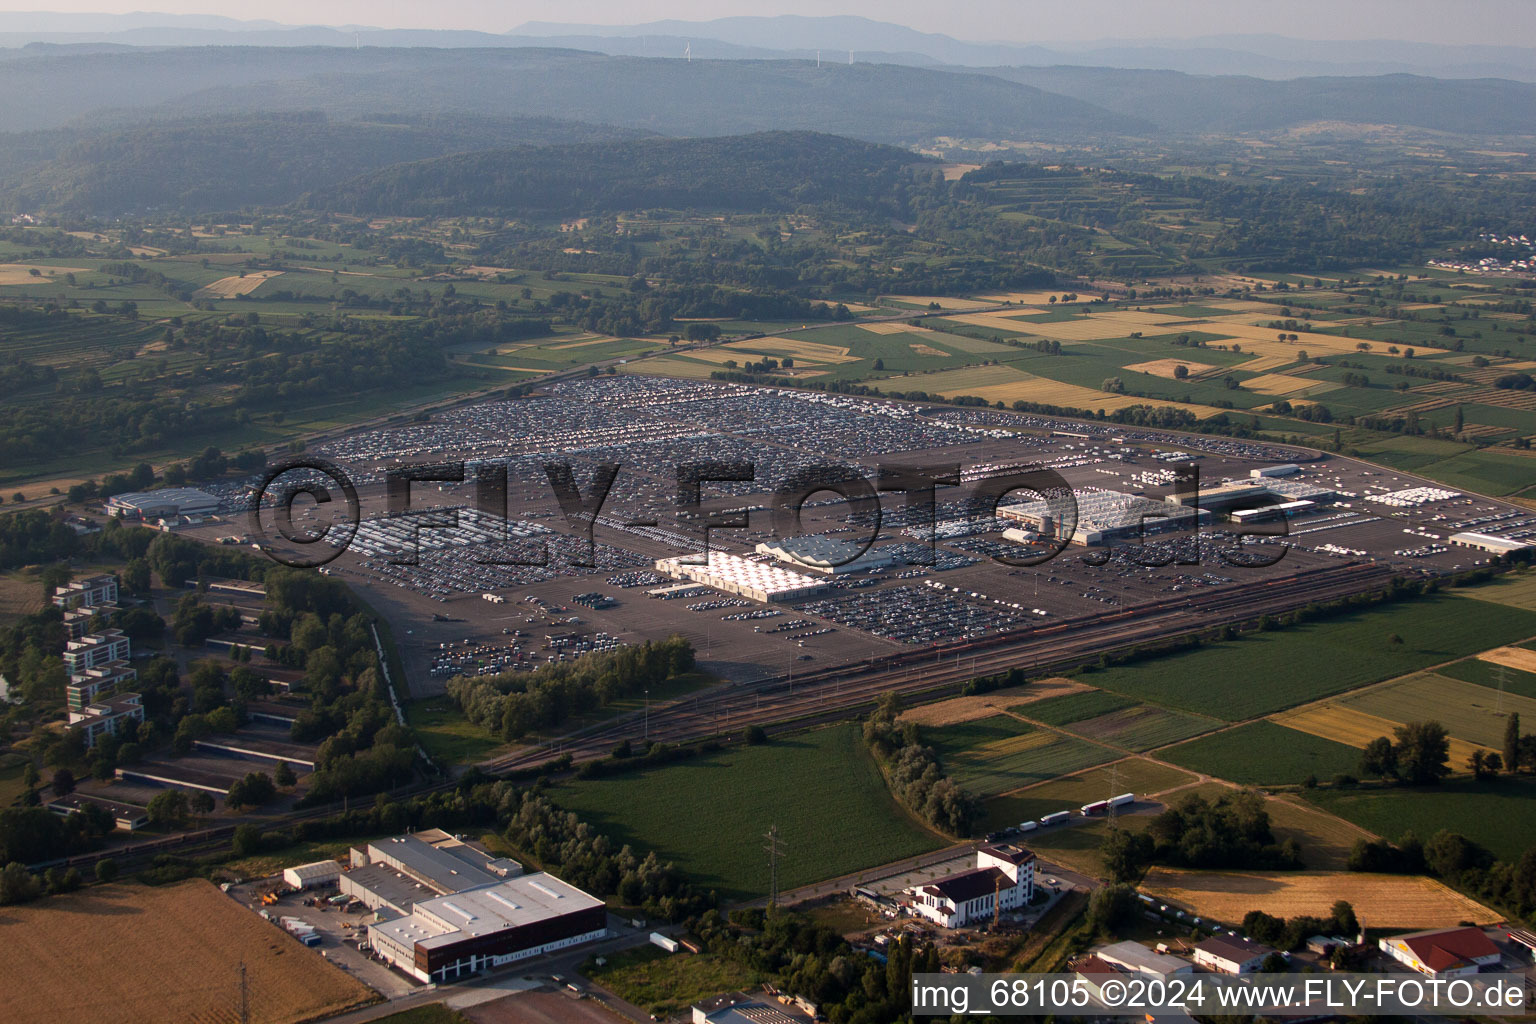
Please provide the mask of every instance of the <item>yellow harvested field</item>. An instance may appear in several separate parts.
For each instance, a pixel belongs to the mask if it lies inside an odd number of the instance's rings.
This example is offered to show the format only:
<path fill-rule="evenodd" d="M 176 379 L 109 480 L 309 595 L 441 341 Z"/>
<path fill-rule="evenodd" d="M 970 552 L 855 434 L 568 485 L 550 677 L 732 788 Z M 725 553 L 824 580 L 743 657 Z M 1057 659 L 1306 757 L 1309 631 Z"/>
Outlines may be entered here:
<path fill-rule="evenodd" d="M 1371 832 L 1320 809 L 1293 795 L 1268 797 L 1265 804 L 1276 839 L 1282 841 L 1293 837 L 1302 848 L 1307 866 L 1314 870 L 1343 870 L 1347 868 L 1349 856 L 1357 840 L 1375 838 Z"/>
<path fill-rule="evenodd" d="M 1188 377 L 1193 378 L 1221 369 L 1211 364 L 1176 359 L 1160 359 L 1125 366 L 1124 370 L 1145 373 L 1169 379 L 1177 379 L 1176 368 L 1182 366 L 1186 369 Z"/>
<path fill-rule="evenodd" d="M 1021 401 L 1097 411 L 1101 409 L 1108 412 L 1139 405 L 1188 409 L 1199 418 L 1208 418 L 1224 411 L 1214 407 L 1168 402 L 1109 393 L 1082 386 L 1063 383 L 1031 375 L 1010 365 L 965 367 L 931 374 L 911 374 L 890 380 L 902 380 L 910 388 L 951 397 L 969 395 L 1009 405 L 1016 401 Z"/>
<path fill-rule="evenodd" d="M 1417 876 L 1389 875 L 1341 871 L 1264 872 L 1193 871 L 1169 868 L 1152 868 L 1142 886 L 1145 891 L 1176 904 L 1200 916 L 1232 924 L 1239 923 L 1248 912 L 1256 909 L 1278 917 L 1310 916 L 1327 917 L 1334 902 L 1347 898 L 1362 923 L 1369 928 L 1424 929 L 1455 926 L 1464 920 L 1486 925 L 1503 919 L 1501 915 L 1431 879 Z"/>
<path fill-rule="evenodd" d="M 879 335 L 890 335 L 906 333 L 913 333 L 914 329 L 909 325 L 903 322 L 879 322 L 877 323 L 867 323 L 859 324 L 860 329 Z"/>
<path fill-rule="evenodd" d="M 554 344 L 546 344 L 540 347 L 564 350 L 584 347 L 601 344 L 615 340 L 613 337 L 604 335 L 592 335 L 588 334 L 571 341 Z"/>
<path fill-rule="evenodd" d="M 283 271 L 258 271 L 248 273 L 243 276 L 233 276 L 220 279 L 198 290 L 194 295 L 207 298 L 228 298 L 252 293 L 268 280 L 282 275 Z"/>
<path fill-rule="evenodd" d="M 23 264 L 0 264 L 0 286 L 13 285 L 23 285 L 46 281 L 54 277 L 61 277 L 69 273 L 86 273 L 86 268 Z M 38 272 L 35 276 L 33 270 Z"/>
<path fill-rule="evenodd" d="M 1246 372 L 1262 373 L 1295 362 L 1295 358 L 1284 355 L 1268 355 L 1247 360 L 1240 364 L 1238 368 Z"/>
<path fill-rule="evenodd" d="M 378 995 L 273 925 L 233 901 L 204 879 L 161 887 L 122 885 L 94 888 L 28 905 L 8 907 L 0 916 L 0 938 L 8 952 L 0 964 L 5 1020 L 11 1024 L 56 1024 L 63 1021 L 111 1021 L 115 1024 L 160 1024 L 168 1022 L 239 1022 L 239 963 L 246 964 L 251 1020 L 260 1024 L 294 1024 L 378 1001 Z"/>
<path fill-rule="evenodd" d="M 1342 744 L 1362 749 L 1379 736 L 1392 737 L 1395 729 L 1406 723 L 1375 715 L 1346 706 L 1325 701 L 1271 716 L 1271 720 L 1281 725 Z M 1491 748 L 1452 737 L 1449 741 L 1449 763 L 1453 771 L 1460 771 L 1475 751 L 1490 752 Z"/>
<path fill-rule="evenodd" d="M 963 696 L 916 707 L 904 712 L 899 719 L 925 726 L 940 726 L 956 724 L 993 716 L 1009 707 L 1090 689 L 1087 685 L 1070 679 L 1055 677 L 974 696 Z"/>
<path fill-rule="evenodd" d="M 1049 305 L 1052 297 L 1060 298 L 1062 291 L 1013 291 L 1007 292 L 989 293 L 975 296 L 978 299 L 993 304 L 1011 302 L 1017 305 L 1037 305 L 1043 307 Z M 1083 299 L 1093 297 L 1084 292 Z"/>
<path fill-rule="evenodd" d="M 947 310 L 971 310 L 983 308 L 996 303 L 994 302 L 939 296 L 897 295 L 889 295 L 880 297 L 898 302 L 909 303 L 924 306 L 937 304 L 940 309 Z"/>
<path fill-rule="evenodd" d="M 850 356 L 848 346 L 838 346 L 798 339 L 779 337 L 772 337 L 728 344 L 724 348 L 747 352 L 756 352 L 778 357 L 787 356 L 799 360 L 821 363 L 845 363 L 858 361 L 858 357 Z"/>
<path fill-rule="evenodd" d="M 1064 342 L 1105 340 L 1128 337 L 1135 332 L 1148 337 L 1182 334 L 1198 328 L 1187 323 L 1154 322 L 1120 319 L 1114 314 L 1088 316 L 1068 321 L 1046 322 L 1018 321 L 1014 327 L 1043 337 Z"/>
<path fill-rule="evenodd" d="M 1243 350 L 1263 355 L 1275 355 L 1306 350 L 1310 355 L 1327 354 L 1351 354 L 1356 352 L 1361 339 L 1317 333 L 1286 332 L 1288 339 L 1291 333 L 1296 333 L 1299 340 L 1282 342 L 1276 340 L 1279 332 L 1264 326 L 1223 323 L 1218 332 L 1242 343 Z M 1365 340 L 1371 354 L 1388 356 L 1388 342 Z M 1415 349 L 1419 355 L 1439 354 L 1442 350 L 1418 344 Z M 1250 347 L 1250 343 L 1259 343 L 1259 347 Z M 1217 341 L 1209 344 L 1218 345 L 1224 343 Z"/>
<path fill-rule="evenodd" d="M 948 358 L 950 353 L 922 343 L 912 343 L 908 346 L 918 355 L 928 357 Z"/>
<path fill-rule="evenodd" d="M 1302 391 L 1319 392 L 1336 389 L 1339 385 L 1333 382 L 1313 380 L 1281 374 L 1265 374 L 1242 382 L 1242 387 L 1256 393 L 1274 396 L 1283 396 Z"/>
<path fill-rule="evenodd" d="M 1536 651 L 1513 647 L 1502 647 L 1478 654 L 1478 660 L 1536 674 Z"/>
<path fill-rule="evenodd" d="M 1034 325 L 1026 321 L 1015 318 L 1015 314 L 988 313 L 981 314 L 974 313 L 948 317 L 947 319 L 963 324 L 991 329 L 1017 333 L 1034 333 Z"/>
<path fill-rule="evenodd" d="M 956 181 L 971 171 L 979 169 L 980 165 L 965 163 L 952 163 L 943 165 L 941 169 L 945 181 Z"/>
<path fill-rule="evenodd" d="M 692 350 L 682 353 L 678 353 L 676 357 L 703 361 L 722 365 L 729 361 L 734 361 L 738 363 L 752 360 L 756 353 L 722 348 L 706 348 Z"/>

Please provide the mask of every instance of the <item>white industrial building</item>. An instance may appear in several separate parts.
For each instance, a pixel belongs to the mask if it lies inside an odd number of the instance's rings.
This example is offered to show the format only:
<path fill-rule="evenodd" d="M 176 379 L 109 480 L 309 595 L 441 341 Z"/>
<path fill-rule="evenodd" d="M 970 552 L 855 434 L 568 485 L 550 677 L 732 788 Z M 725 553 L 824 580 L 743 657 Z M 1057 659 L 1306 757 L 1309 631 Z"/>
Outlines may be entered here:
<path fill-rule="evenodd" d="M 369 909 L 402 915 L 408 914 L 417 902 L 497 883 L 522 874 L 522 866 L 512 859 L 494 856 L 441 830 L 433 829 L 414 834 L 372 841 L 350 851 L 350 869 L 339 877 L 340 892 L 360 899 Z"/>
<path fill-rule="evenodd" d="M 1102 545 L 1117 540 L 1133 540 L 1169 531 L 1192 531 L 1197 524 L 1211 521 L 1209 512 L 1114 490 L 1084 489 L 1076 493 L 1077 521 L 1072 534 L 1066 539 L 1073 544 L 1088 546 Z M 1063 537 L 1065 526 L 1058 506 L 1045 500 L 1000 507 L 997 512 L 999 518 L 1021 524 L 1046 541 Z"/>
<path fill-rule="evenodd" d="M 1197 944 L 1194 948 L 1194 960 L 1196 965 L 1214 972 L 1237 975 L 1257 972 L 1265 959 L 1276 951 L 1272 948 L 1240 936 L 1216 934 Z"/>
<path fill-rule="evenodd" d="M 1165 979 L 1174 976 L 1194 973 L 1194 966 L 1190 962 L 1171 955 L 1155 951 L 1135 941 L 1122 941 L 1094 950 L 1094 955 L 1107 964 L 1130 973 L 1148 975 Z"/>
<path fill-rule="evenodd" d="M 826 582 L 800 573 L 712 549 L 708 554 L 707 563 L 688 564 L 699 560 L 700 555 L 686 555 L 660 559 L 655 562 L 655 570 L 676 579 L 685 579 L 754 601 L 765 603 L 797 600 L 825 593 L 830 588 Z"/>
<path fill-rule="evenodd" d="M 1526 542 L 1478 532 L 1469 531 L 1453 534 L 1447 540 L 1453 546 L 1472 548 L 1498 555 L 1503 555 L 1530 549 L 1534 546 Z"/>
<path fill-rule="evenodd" d="M 301 890 L 310 888 L 327 886 L 337 882 L 341 874 L 341 865 L 335 859 L 312 862 L 287 868 L 283 872 L 284 883 L 292 888 Z"/>
<path fill-rule="evenodd" d="M 976 853 L 976 867 L 933 882 L 908 887 L 903 893 L 912 912 L 946 928 L 961 928 L 973 922 L 989 923 L 996 915 L 1026 906 L 1034 895 L 1035 853 L 1016 845 L 998 845 L 980 848 Z"/>
<path fill-rule="evenodd" d="M 803 569 L 828 574 L 840 574 L 892 567 L 898 563 L 895 557 L 872 549 L 861 552 L 861 545 L 825 535 L 808 535 L 799 537 L 760 543 L 756 546 L 756 552 Z"/>
<path fill-rule="evenodd" d="M 110 515 L 123 518 L 145 520 L 182 517 L 194 517 L 211 515 L 219 509 L 220 499 L 206 492 L 192 488 L 165 488 L 156 491 L 123 493 L 109 498 L 106 503 L 106 510 Z"/>

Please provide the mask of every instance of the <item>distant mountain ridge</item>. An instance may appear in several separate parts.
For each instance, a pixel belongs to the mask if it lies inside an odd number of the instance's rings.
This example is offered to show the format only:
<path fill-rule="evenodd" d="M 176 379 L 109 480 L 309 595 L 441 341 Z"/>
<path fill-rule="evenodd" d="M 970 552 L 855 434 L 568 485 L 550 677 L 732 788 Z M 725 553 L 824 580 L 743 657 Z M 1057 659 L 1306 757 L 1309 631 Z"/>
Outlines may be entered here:
<path fill-rule="evenodd" d="M 372 215 L 427 216 L 567 217 L 630 209 L 665 208 L 745 212 L 778 211 L 825 203 L 872 210 L 888 200 L 906 169 L 938 163 L 905 150 L 814 132 L 770 132 L 714 138 L 641 140 L 601 144 L 555 145 L 463 154 L 393 166 L 317 192 L 306 199 L 306 206 L 333 212 Z"/>

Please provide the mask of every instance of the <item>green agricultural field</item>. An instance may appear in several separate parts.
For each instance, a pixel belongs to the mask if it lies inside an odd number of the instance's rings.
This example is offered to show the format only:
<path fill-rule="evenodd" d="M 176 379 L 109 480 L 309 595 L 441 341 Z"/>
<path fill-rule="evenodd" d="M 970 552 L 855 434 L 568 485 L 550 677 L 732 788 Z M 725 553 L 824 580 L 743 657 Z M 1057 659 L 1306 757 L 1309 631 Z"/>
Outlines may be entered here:
<path fill-rule="evenodd" d="M 690 955 L 682 953 L 670 954 L 654 946 L 644 946 L 607 956 L 602 967 L 589 960 L 582 970 L 583 975 L 660 1019 L 684 1011 L 691 1005 L 720 993 L 747 989 L 759 983 L 759 975 L 734 962 L 712 954 Z"/>
<path fill-rule="evenodd" d="M 1141 758 L 1128 758 L 987 800 L 984 805 L 985 827 L 990 830 L 1038 818 L 1044 815 L 1130 791 L 1141 797 L 1193 783 L 1197 777 L 1179 769 Z"/>
<path fill-rule="evenodd" d="M 844 725 L 778 738 L 763 746 L 739 747 L 667 766 L 616 777 L 566 782 L 551 791 L 555 802 L 577 813 L 616 840 L 675 862 L 694 882 L 731 900 L 764 896 L 770 883 L 762 836 L 776 824 L 786 851 L 779 864 L 780 887 L 791 888 L 938 848 L 946 841 L 917 825 L 891 795 L 855 725 Z"/>
<path fill-rule="evenodd" d="M 1431 673 L 1420 673 L 1408 678 L 1342 698 L 1339 703 L 1362 712 L 1399 722 L 1435 720 L 1443 724 L 1452 737 L 1495 749 L 1501 748 L 1508 713 L 1519 713 L 1523 721 L 1536 724 L 1536 699 L 1509 692 L 1500 695 L 1496 689 Z M 1458 771 L 1463 765 L 1452 764 Z"/>
<path fill-rule="evenodd" d="M 1507 693 L 1536 701 L 1536 675 L 1511 668 L 1498 666 L 1475 658 L 1470 658 L 1436 670 L 1439 675 L 1474 683 L 1493 689 L 1502 688 Z M 1503 673 L 1504 679 L 1502 685 L 1498 677 L 1499 672 Z"/>
<path fill-rule="evenodd" d="M 1255 634 L 1177 654 L 1095 672 L 1086 680 L 1099 687 L 1170 708 L 1243 721 L 1363 685 L 1399 676 L 1536 634 L 1536 613 L 1485 602 L 1470 606 L 1459 591 L 1341 614 L 1327 620 Z"/>
<path fill-rule="evenodd" d="M 1117 755 L 1111 749 L 1027 724 L 1010 715 L 997 715 L 970 722 L 922 730 L 922 740 L 935 746 L 944 770 L 962 787 L 980 796 L 996 795 L 1113 759 Z"/>
<path fill-rule="evenodd" d="M 1324 781 L 1338 774 L 1357 772 L 1360 754 L 1358 749 L 1265 721 L 1258 721 L 1187 742 L 1159 752 L 1159 756 L 1184 768 L 1244 785 L 1275 785 L 1298 784 L 1310 774 Z"/>
<path fill-rule="evenodd" d="M 1112 712 L 1095 718 L 1077 722 L 1067 727 L 1069 731 L 1088 739 L 1133 751 L 1141 752 L 1184 740 L 1221 727 L 1224 723 L 1214 718 L 1174 711 L 1149 705 L 1139 705 Z"/>
<path fill-rule="evenodd" d="M 1526 778 L 1504 778 L 1482 782 L 1465 779 L 1451 780 L 1431 788 L 1388 787 L 1338 790 L 1330 788 L 1308 791 L 1306 797 L 1320 808 L 1394 841 L 1410 830 L 1423 841 L 1442 829 L 1460 833 L 1487 847 L 1503 859 L 1515 859 L 1536 844 L 1536 781 Z"/>
<path fill-rule="evenodd" d="M 1101 690 L 1089 690 L 1011 707 L 1008 710 L 1046 724 L 1061 727 L 1134 706 L 1135 702 L 1120 695 Z"/>
<path fill-rule="evenodd" d="M 1507 574 L 1474 589 L 1466 591 L 1467 596 L 1536 612 L 1536 571 L 1526 569 L 1518 572 Z"/>
<path fill-rule="evenodd" d="M 416 1007 L 380 1018 L 376 1018 L 377 1024 L 473 1024 L 468 1018 L 449 1008 L 443 1003 L 433 1003 Z"/>

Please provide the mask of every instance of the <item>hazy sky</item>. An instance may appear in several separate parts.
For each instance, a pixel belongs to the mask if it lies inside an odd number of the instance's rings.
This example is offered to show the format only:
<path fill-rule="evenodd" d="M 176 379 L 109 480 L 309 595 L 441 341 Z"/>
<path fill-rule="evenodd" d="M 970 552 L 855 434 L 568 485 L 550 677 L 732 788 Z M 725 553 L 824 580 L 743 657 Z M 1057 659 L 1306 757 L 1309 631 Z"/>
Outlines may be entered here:
<path fill-rule="evenodd" d="M 292 24 L 355 24 L 388 27 L 479 29 L 501 33 L 530 20 L 599 24 L 630 24 L 666 18 L 697 20 L 740 14 L 856 14 L 971 40 L 1009 42 L 1143 38 L 1162 39 L 1226 33 L 1263 32 L 1318 39 L 1388 39 L 1526 46 L 1536 45 L 1536 0 L 1072 0 L 948 0 L 703 0 L 433 0 L 429 3 L 379 0 L 0 0 L 0 11 L 127 12 L 146 10 L 272 20 Z"/>

